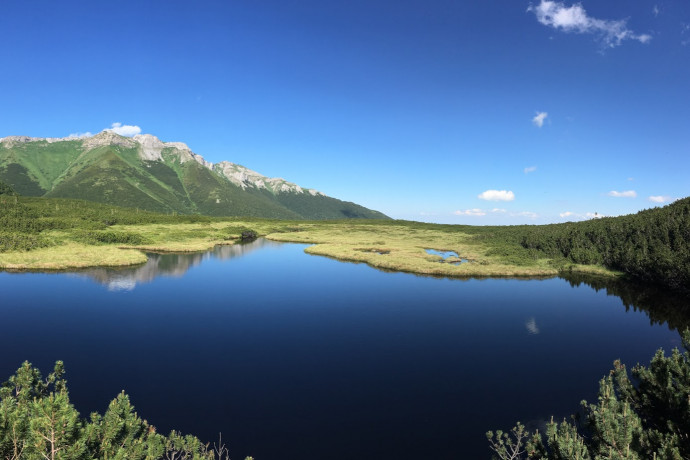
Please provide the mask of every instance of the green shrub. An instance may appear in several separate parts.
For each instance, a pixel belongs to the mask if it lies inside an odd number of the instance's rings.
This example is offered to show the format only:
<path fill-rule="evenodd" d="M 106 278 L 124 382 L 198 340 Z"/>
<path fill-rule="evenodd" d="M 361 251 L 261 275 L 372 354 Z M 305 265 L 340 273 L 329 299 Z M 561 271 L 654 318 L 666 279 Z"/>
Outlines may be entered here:
<path fill-rule="evenodd" d="M 508 434 L 501 431 L 487 433 L 490 447 L 500 460 L 538 459 L 549 460 L 582 459 L 604 459 L 635 460 L 639 459 L 680 460 L 690 458 L 690 330 L 686 330 L 683 336 L 684 354 L 675 348 L 669 357 L 661 350 L 656 353 L 648 366 L 637 365 L 632 368 L 632 380 L 624 364 L 616 361 L 610 374 L 601 380 L 597 404 L 589 404 L 583 400 L 581 417 L 573 417 L 578 423 L 550 421 L 546 428 L 546 433 L 529 433 L 520 422 Z"/>
<path fill-rule="evenodd" d="M 139 234 L 130 232 L 105 230 L 101 231 L 95 230 L 93 231 L 83 231 L 78 233 L 77 236 L 78 241 L 88 244 L 113 244 L 136 245 L 146 244 L 150 242 L 146 238 Z"/>
<path fill-rule="evenodd" d="M 0 252 L 27 251 L 38 248 L 51 246 L 53 245 L 52 241 L 40 235 L 14 232 L 4 232 L 0 231 Z"/>

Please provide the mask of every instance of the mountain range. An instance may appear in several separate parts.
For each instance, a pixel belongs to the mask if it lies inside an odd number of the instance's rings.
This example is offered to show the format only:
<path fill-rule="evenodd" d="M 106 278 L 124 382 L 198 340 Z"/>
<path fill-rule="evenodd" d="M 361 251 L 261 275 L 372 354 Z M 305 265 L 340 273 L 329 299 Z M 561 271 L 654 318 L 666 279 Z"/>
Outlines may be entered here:
<path fill-rule="evenodd" d="M 82 138 L 35 138 L 23 136 L 11 136 L 0 138 L 0 182 L 6 183 L 20 195 L 82 199 L 160 212 L 197 213 L 214 216 L 243 216 L 289 219 L 388 218 L 383 214 L 353 203 L 339 200 L 279 178 L 269 178 L 238 164 L 225 161 L 210 164 L 182 142 L 163 142 L 151 134 L 139 134 L 130 138 L 107 130 L 93 136 Z"/>

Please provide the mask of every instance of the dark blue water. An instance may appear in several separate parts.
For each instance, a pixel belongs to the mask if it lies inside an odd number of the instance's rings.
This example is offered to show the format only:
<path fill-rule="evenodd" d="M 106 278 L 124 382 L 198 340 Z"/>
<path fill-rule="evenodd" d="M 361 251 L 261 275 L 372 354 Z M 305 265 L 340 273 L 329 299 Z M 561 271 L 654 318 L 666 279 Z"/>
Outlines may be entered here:
<path fill-rule="evenodd" d="M 205 255 L 153 256 L 148 265 L 130 270 L 95 270 L 72 274 L 0 274 L 0 379 L 4 380 L 27 359 L 47 373 L 56 359 L 64 360 L 72 399 L 81 414 L 103 410 L 123 388 L 130 396 L 140 415 L 165 433 L 173 428 L 213 441 L 221 431 L 234 459 L 252 455 L 258 459 L 449 459 L 490 457 L 484 432 L 512 427 L 517 420 L 537 425 L 554 414 L 558 419 L 577 410 L 581 398 L 594 399 L 599 381 L 617 357 L 628 363 L 647 362 L 657 348 L 679 346 L 679 334 L 669 327 L 683 321 L 685 315 L 636 305 L 636 291 L 618 285 L 627 305 L 608 288 L 555 278 L 546 280 L 451 280 L 381 272 L 362 264 L 352 264 L 303 254 L 304 245 L 258 242 L 244 247 L 223 247 Z"/>

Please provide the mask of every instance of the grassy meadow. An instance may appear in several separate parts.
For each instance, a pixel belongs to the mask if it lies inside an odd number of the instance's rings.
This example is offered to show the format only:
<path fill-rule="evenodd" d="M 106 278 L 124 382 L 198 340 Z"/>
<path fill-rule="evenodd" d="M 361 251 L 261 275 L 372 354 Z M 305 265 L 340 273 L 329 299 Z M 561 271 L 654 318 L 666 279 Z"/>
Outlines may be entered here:
<path fill-rule="evenodd" d="M 553 276 L 564 270 L 614 275 L 618 273 L 593 265 L 581 265 L 570 263 L 565 260 L 543 257 L 537 252 L 524 249 L 516 238 L 508 239 L 500 227 L 476 227 L 427 224 L 405 221 L 350 221 L 296 223 L 296 231 L 285 231 L 270 233 L 266 237 L 271 240 L 312 244 L 304 250 L 310 254 L 331 257 L 340 260 L 364 263 L 383 270 L 401 271 L 427 275 L 455 277 L 497 277 L 501 276 L 518 277 Z M 431 249 L 442 252 L 451 251 L 458 255 L 445 258 L 439 255 L 429 254 L 424 249 Z"/>
<path fill-rule="evenodd" d="M 0 201 L 0 268 L 15 270 L 53 270 L 102 266 L 123 266 L 140 264 L 146 261 L 145 252 L 191 252 L 207 250 L 218 244 L 235 244 L 243 231 L 250 230 L 270 240 L 310 244 L 306 253 L 367 264 L 380 269 L 450 277 L 493 276 L 553 276 L 562 271 L 572 271 L 616 275 L 602 266 L 575 264 L 562 257 L 547 257 L 538 250 L 523 248 L 520 235 L 530 227 L 479 227 L 427 224 L 415 222 L 382 220 L 292 221 L 251 218 L 224 218 L 193 215 L 167 215 L 76 200 L 4 196 Z M 459 256 L 446 258 L 426 253 L 425 249 L 454 252 Z"/>

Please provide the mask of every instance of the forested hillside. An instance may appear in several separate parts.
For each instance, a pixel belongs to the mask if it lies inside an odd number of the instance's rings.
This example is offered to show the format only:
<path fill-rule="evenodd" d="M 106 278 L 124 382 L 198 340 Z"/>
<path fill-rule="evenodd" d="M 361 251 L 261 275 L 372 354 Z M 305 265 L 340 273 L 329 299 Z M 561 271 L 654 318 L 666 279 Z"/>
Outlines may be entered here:
<path fill-rule="evenodd" d="M 636 214 L 617 217 L 597 219 L 583 222 L 527 227 L 520 239 L 520 244 L 527 249 L 532 249 L 553 257 L 564 257 L 578 264 L 600 264 L 613 269 L 619 270 L 644 281 L 662 284 L 675 289 L 690 290 L 690 198 L 685 198 L 662 208 L 656 208 L 642 211 Z"/>

